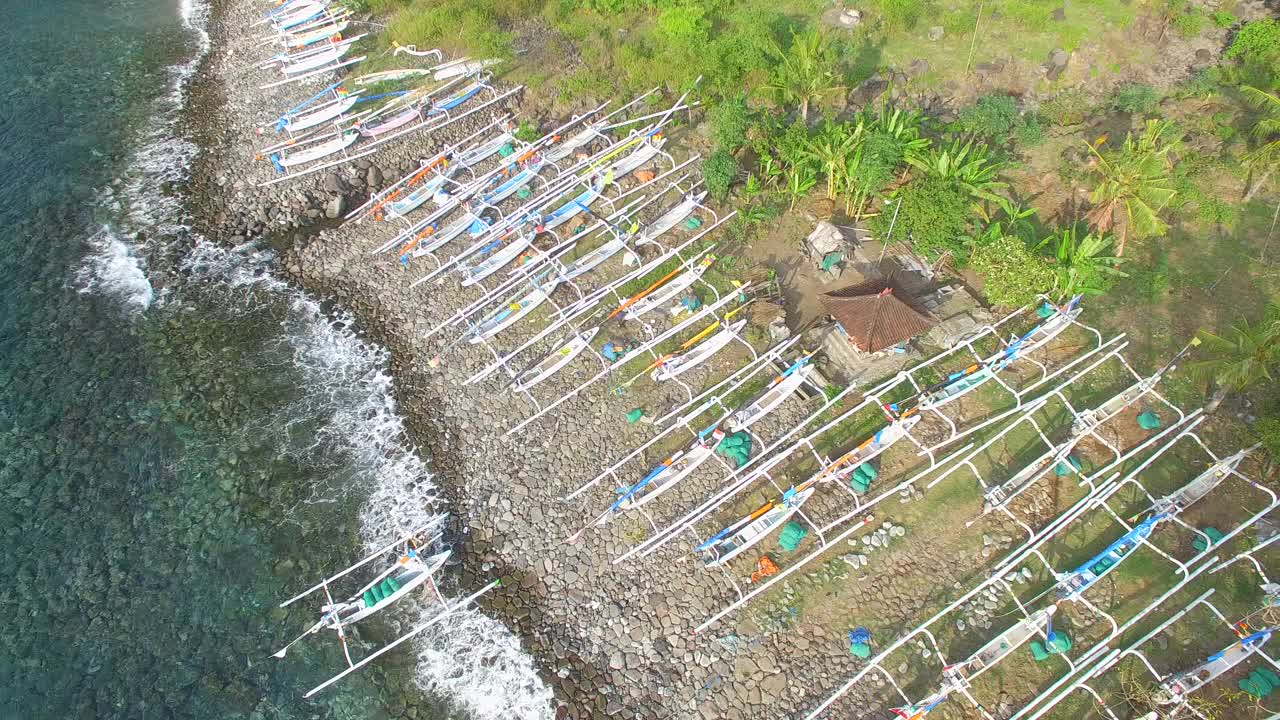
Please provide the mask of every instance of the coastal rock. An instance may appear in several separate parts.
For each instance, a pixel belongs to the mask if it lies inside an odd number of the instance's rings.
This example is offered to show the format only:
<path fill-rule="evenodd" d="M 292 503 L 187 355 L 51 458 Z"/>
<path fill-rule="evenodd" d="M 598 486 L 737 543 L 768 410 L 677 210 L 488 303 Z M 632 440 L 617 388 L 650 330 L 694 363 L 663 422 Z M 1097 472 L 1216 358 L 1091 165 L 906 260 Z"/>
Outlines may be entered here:
<path fill-rule="evenodd" d="M 346 203 L 345 196 L 341 195 L 337 195 L 329 199 L 325 205 L 324 213 L 326 218 L 331 219 L 336 219 L 342 217 L 346 209 Z"/>

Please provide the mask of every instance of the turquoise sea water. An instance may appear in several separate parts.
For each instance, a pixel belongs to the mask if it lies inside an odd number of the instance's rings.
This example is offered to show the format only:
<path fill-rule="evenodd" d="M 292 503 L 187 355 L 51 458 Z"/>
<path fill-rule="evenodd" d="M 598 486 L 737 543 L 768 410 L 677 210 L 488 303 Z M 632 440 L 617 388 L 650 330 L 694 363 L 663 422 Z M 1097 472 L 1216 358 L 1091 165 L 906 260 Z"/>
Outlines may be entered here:
<path fill-rule="evenodd" d="M 285 614 L 274 604 L 359 556 L 367 543 L 432 513 L 430 480 L 403 440 L 380 350 L 363 343 L 338 316 L 271 278 L 271 255 L 258 247 L 229 252 L 188 238 L 169 182 L 182 178 L 193 149 L 173 134 L 184 69 L 202 47 L 198 8 L 175 8 L 169 0 L 49 0 L 8 5 L 0 36 L 0 332 L 0 718 L 375 718 L 401 715 L 409 705 L 418 719 L 448 716 L 415 689 L 412 657 L 383 665 L 306 704 L 300 693 L 342 667 L 338 643 L 320 636 L 281 663 L 268 655 L 312 620 L 309 607 Z M 395 490 L 412 511 L 404 518 L 380 517 L 369 496 Z M 375 623 L 362 640 L 374 641 L 388 631 Z"/>

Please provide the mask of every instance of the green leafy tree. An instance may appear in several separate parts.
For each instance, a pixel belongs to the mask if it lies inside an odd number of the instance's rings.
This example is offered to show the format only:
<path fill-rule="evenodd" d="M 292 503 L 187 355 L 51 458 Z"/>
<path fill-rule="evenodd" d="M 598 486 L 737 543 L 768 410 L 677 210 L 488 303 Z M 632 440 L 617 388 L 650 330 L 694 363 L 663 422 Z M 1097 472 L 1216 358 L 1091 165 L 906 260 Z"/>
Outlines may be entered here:
<path fill-rule="evenodd" d="M 770 50 L 776 65 L 769 81 L 760 87 L 761 91 L 770 94 L 779 105 L 799 107 L 802 120 L 807 123 L 811 107 L 822 104 L 843 89 L 839 82 L 837 57 L 827 37 L 814 29 L 801 33 L 793 33 L 790 47 L 784 50 L 776 41 Z"/>
<path fill-rule="evenodd" d="M 744 94 L 740 93 L 715 106 L 709 113 L 710 129 L 717 144 L 733 152 L 747 144 L 748 135 L 752 121 L 752 115 Z"/>
<path fill-rule="evenodd" d="M 723 200 L 728 197 L 729 191 L 739 172 L 739 164 L 735 157 L 725 149 L 720 148 L 709 155 L 703 162 L 702 171 L 706 187 L 710 195 L 718 200 Z"/>
<path fill-rule="evenodd" d="M 1090 170 L 1097 181 L 1089 198 L 1094 207 L 1087 215 L 1088 222 L 1102 234 L 1120 228 L 1116 254 L 1122 257 L 1128 237 L 1143 238 L 1164 236 L 1169 226 L 1159 217 L 1176 195 L 1170 155 L 1178 146 L 1177 142 L 1168 138 L 1172 125 L 1167 121 L 1150 119 L 1137 139 L 1131 132 L 1120 149 L 1103 154 L 1092 144 L 1088 145 L 1096 160 Z"/>
<path fill-rule="evenodd" d="M 1053 267 L 1056 278 L 1056 286 L 1059 297 L 1071 297 L 1079 294 L 1100 295 L 1109 290 L 1114 279 L 1128 276 L 1118 268 L 1124 259 L 1107 254 L 1114 240 L 1106 234 L 1089 232 L 1081 237 L 1076 227 L 1072 226 L 1046 238 L 1040 243 L 1040 247 L 1048 246 L 1053 251 L 1056 263 Z"/>
<path fill-rule="evenodd" d="M 1280 163 L 1280 95 L 1274 92 L 1267 92 L 1253 86 L 1245 85 L 1240 88 L 1245 100 L 1261 111 L 1262 117 L 1256 121 L 1251 131 L 1258 145 L 1244 155 L 1243 159 L 1250 172 L 1251 180 L 1246 190 L 1244 202 L 1248 203 L 1264 185 Z"/>
<path fill-rule="evenodd" d="M 1034 253 L 1020 237 L 1003 234 L 1000 225 L 988 228 L 985 238 L 979 241 L 970 261 L 972 269 L 983 277 L 983 292 L 993 304 L 1004 306 L 1023 306 L 1032 303 L 1037 296 L 1051 289 L 1055 279 L 1054 271 L 1043 258 Z"/>
<path fill-rule="evenodd" d="M 1190 369 L 1194 375 L 1213 384 L 1214 390 L 1205 412 L 1214 412 L 1229 393 L 1243 391 L 1263 381 L 1273 381 L 1273 371 L 1280 360 L 1280 306 L 1270 305 L 1262 322 L 1252 323 L 1243 319 L 1231 327 L 1224 337 L 1202 329 L 1199 335 L 1202 350 L 1212 357 L 1192 364 Z"/>
<path fill-rule="evenodd" d="M 964 254 L 971 202 L 963 188 L 953 181 L 930 177 L 923 177 L 904 185 L 895 192 L 889 205 L 872 219 L 870 224 L 873 235 L 884 242 L 908 242 L 915 251 L 930 258 L 937 259 L 948 253 L 959 255 Z"/>

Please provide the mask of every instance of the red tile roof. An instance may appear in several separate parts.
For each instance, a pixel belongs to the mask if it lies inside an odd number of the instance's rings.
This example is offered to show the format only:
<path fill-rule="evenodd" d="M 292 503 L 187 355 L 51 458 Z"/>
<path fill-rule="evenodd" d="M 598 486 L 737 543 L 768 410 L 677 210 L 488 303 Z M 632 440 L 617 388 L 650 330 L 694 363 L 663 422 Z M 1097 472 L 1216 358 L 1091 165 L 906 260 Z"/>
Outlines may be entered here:
<path fill-rule="evenodd" d="M 930 329 L 936 323 L 926 312 L 913 307 L 907 296 L 895 288 L 891 278 L 869 281 L 823 294 L 820 298 L 823 307 L 840 324 L 855 347 L 864 352 L 876 352 L 897 345 Z"/>

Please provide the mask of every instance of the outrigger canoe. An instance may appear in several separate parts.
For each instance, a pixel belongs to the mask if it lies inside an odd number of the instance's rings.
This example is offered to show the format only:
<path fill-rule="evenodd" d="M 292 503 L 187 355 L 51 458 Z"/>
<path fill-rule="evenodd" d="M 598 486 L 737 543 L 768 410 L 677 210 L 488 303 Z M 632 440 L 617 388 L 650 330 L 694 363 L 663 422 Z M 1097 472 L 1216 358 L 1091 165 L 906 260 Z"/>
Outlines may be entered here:
<path fill-rule="evenodd" d="M 532 245 L 535 235 L 531 232 L 518 232 L 514 231 L 505 237 L 497 240 L 480 250 L 479 254 L 488 256 L 476 264 L 463 267 L 461 286 L 466 287 L 476 284 L 503 267 Z"/>
<path fill-rule="evenodd" d="M 570 362 L 587 347 L 589 343 L 599 331 L 599 327 L 594 327 L 577 334 L 535 363 L 521 372 L 513 379 L 511 387 L 513 392 L 524 392 L 553 375 Z"/>
<path fill-rule="evenodd" d="M 281 132 L 296 133 L 338 118 L 353 108 L 360 100 L 360 95 L 363 91 L 359 90 L 352 93 L 340 96 L 329 102 L 322 105 L 308 113 L 284 117 L 277 122 L 276 129 Z"/>
<path fill-rule="evenodd" d="M 746 318 L 733 323 L 717 332 L 685 353 L 670 359 L 652 371 L 651 377 L 656 383 L 673 379 L 705 362 L 735 339 L 746 325 Z"/>
<path fill-rule="evenodd" d="M 794 486 L 785 492 L 780 501 L 769 501 L 756 510 L 732 524 L 699 546 L 695 551 L 702 555 L 704 567 L 721 566 L 762 540 L 776 528 L 790 519 L 818 489 L 812 481 L 798 487 Z"/>
<path fill-rule="evenodd" d="M 1259 650 L 1279 628 L 1271 627 L 1252 633 L 1211 656 L 1198 666 L 1168 678 L 1159 687 L 1153 700 L 1159 705 L 1166 706 L 1185 701 L 1188 695 L 1202 688 L 1233 668 Z"/>
<path fill-rule="evenodd" d="M 693 285 L 707 270 L 714 261 L 714 256 L 708 256 L 696 265 L 686 270 L 661 289 L 636 303 L 625 312 L 624 317 L 629 320 L 635 320 L 675 299 L 679 294 Z"/>
<path fill-rule="evenodd" d="M 1062 577 L 1057 595 L 1060 600 L 1074 599 L 1120 564 L 1126 558 L 1131 555 L 1152 532 L 1157 525 L 1171 516 L 1164 513 L 1157 513 L 1132 529 L 1112 544 L 1076 569 Z"/>
<path fill-rule="evenodd" d="M 730 432 L 737 432 L 747 428 L 767 415 L 779 406 L 789 397 L 794 394 L 807 379 L 813 368 L 806 364 L 789 370 L 775 380 L 764 392 L 745 407 L 733 413 L 726 422 L 726 426 Z"/>
<path fill-rule="evenodd" d="M 468 343 L 477 344 L 496 335 L 526 316 L 549 298 L 559 284 L 559 278 L 550 278 L 550 271 L 546 271 L 538 278 L 532 281 L 534 288 L 522 296 L 512 299 L 491 313 L 475 326 L 469 334 Z"/>
<path fill-rule="evenodd" d="M 707 438 L 700 435 L 689 448 L 678 452 L 664 461 L 637 484 L 619 491 L 620 497 L 610 509 L 612 513 L 618 513 L 637 508 L 651 501 L 690 475 L 707 460 L 713 456 L 716 447 L 725 435 L 723 431 L 715 430 Z M 596 522 L 599 526 L 608 522 L 610 515 L 605 515 Z"/>
<path fill-rule="evenodd" d="M 307 149 L 292 153 L 287 156 L 282 156 L 277 153 L 270 154 L 270 160 L 280 173 L 286 172 L 288 168 L 305 164 L 341 151 L 348 147 L 358 140 L 360 136 L 356 131 L 349 131 L 325 142 L 317 144 Z"/>

